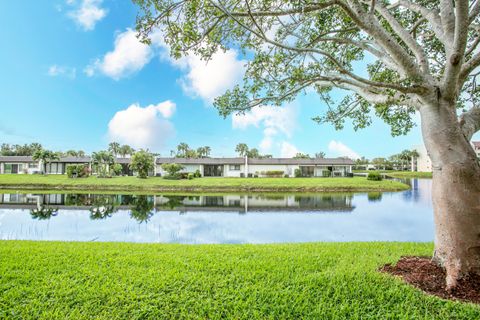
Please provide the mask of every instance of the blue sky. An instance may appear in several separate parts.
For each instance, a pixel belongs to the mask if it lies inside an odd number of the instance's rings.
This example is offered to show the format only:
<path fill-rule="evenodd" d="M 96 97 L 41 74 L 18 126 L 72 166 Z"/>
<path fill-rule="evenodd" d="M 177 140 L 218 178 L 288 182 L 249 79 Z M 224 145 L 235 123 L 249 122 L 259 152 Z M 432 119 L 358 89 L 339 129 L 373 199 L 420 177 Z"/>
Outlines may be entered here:
<path fill-rule="evenodd" d="M 302 96 L 292 103 L 281 108 L 268 107 L 254 110 L 245 117 L 221 118 L 211 104 L 213 98 L 241 79 L 243 62 L 234 50 L 220 53 L 206 66 L 194 56 L 173 62 L 160 39 L 155 39 L 153 47 L 145 47 L 135 39 L 133 31 L 137 10 L 129 0 L 71 0 L 35 1 L 0 1 L 0 18 L 6 28 L 0 28 L 0 36 L 4 45 L 0 51 L 1 70 L 0 77 L 0 143 L 27 143 L 36 141 L 53 150 L 82 149 L 89 152 L 106 148 L 109 141 L 114 140 L 137 147 L 147 147 L 166 156 L 181 141 L 195 147 L 206 145 L 212 147 L 212 156 L 233 156 L 236 143 L 243 142 L 275 156 L 289 156 L 298 151 L 312 154 L 322 150 L 329 156 L 387 156 L 421 143 L 421 135 L 418 126 L 407 136 L 391 137 L 389 127 L 377 118 L 369 128 L 355 132 L 348 123 L 343 131 L 335 131 L 331 125 L 318 125 L 310 119 L 322 113 L 326 106 L 314 95 Z"/>

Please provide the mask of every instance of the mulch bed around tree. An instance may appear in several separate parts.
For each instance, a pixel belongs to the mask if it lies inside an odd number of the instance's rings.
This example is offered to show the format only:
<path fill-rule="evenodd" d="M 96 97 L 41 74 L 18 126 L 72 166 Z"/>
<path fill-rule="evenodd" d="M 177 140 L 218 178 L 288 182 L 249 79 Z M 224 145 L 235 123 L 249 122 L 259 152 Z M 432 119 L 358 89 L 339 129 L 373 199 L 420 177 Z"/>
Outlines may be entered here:
<path fill-rule="evenodd" d="M 436 264 L 431 261 L 431 258 L 425 257 L 420 257 L 404 256 L 394 265 L 388 264 L 379 269 L 380 271 L 401 277 L 404 281 L 429 294 L 437 296 L 445 299 L 466 301 L 480 304 L 480 276 L 466 278 L 461 280 L 458 287 L 450 291 L 446 291 L 445 276 L 445 271 Z"/>

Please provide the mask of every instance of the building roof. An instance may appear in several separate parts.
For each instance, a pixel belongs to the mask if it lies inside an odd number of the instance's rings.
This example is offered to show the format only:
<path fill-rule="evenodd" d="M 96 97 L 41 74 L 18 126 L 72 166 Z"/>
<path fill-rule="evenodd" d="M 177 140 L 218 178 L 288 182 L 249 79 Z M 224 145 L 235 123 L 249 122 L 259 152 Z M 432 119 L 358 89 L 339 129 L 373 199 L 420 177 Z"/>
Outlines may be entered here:
<path fill-rule="evenodd" d="M 473 146 L 476 148 L 480 148 L 480 141 L 472 141 Z"/>
<path fill-rule="evenodd" d="M 0 156 L 0 162 L 14 162 L 21 163 L 36 162 L 33 158 L 32 156 Z M 61 159 L 52 161 L 52 162 L 73 163 L 87 163 L 91 162 L 91 157 L 76 157 L 68 156 L 66 157 L 61 157 L 59 158 Z"/>
<path fill-rule="evenodd" d="M 283 158 L 262 158 L 260 159 L 254 158 L 248 159 L 248 163 L 254 165 L 252 164 L 276 165 L 274 164 L 281 165 L 353 165 L 354 161 L 350 159 L 344 158 L 323 158 L 305 159 Z"/>
<path fill-rule="evenodd" d="M 244 164 L 245 161 L 244 158 L 236 157 L 238 158 L 157 158 L 156 161 L 157 164 L 169 163 L 188 164 L 219 164 L 217 165 L 226 164 Z"/>

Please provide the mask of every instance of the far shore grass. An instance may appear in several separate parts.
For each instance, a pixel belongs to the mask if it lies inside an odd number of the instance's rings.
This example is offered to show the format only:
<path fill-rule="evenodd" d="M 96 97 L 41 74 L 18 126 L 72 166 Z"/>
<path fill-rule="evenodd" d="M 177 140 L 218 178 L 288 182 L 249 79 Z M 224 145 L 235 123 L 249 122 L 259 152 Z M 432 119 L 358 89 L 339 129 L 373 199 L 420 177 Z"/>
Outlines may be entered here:
<path fill-rule="evenodd" d="M 480 306 L 464 302 L 443 300 L 426 294 L 389 275 L 377 271 L 385 263 L 395 263 L 403 255 L 430 255 L 434 246 L 430 243 L 320 243 L 253 245 L 201 245 L 51 242 L 0 241 L 0 319 L 245 319 L 480 319 Z"/>
<path fill-rule="evenodd" d="M 432 172 L 427 172 L 407 171 L 385 170 L 353 170 L 354 173 L 366 173 L 375 171 L 378 172 L 386 174 L 391 177 L 400 178 L 432 178 Z"/>
<path fill-rule="evenodd" d="M 94 176 L 86 178 L 69 178 L 65 175 L 11 175 L 5 174 L 0 176 L 0 189 L 17 190 L 65 190 L 120 191 L 178 192 L 182 191 L 189 192 L 337 192 L 397 191 L 406 190 L 409 186 L 400 182 L 388 180 L 378 181 L 369 181 L 364 177 L 342 178 L 227 178 L 223 177 L 215 178 L 198 178 L 191 180 L 169 180 L 158 177 L 151 177 L 147 179 L 140 179 L 136 177 L 126 177 L 98 178 Z"/>

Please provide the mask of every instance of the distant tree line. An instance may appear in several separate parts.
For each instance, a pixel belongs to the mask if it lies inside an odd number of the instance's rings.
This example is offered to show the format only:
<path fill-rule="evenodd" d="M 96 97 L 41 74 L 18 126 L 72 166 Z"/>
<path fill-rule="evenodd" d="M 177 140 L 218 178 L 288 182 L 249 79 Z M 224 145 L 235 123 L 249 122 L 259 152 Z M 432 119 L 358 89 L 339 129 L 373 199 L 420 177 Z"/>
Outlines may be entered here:
<path fill-rule="evenodd" d="M 358 168 L 367 167 L 368 165 L 372 165 L 379 169 L 386 170 L 390 169 L 407 170 L 411 168 L 412 164 L 419 156 L 418 152 L 415 150 L 403 150 L 402 152 L 392 155 L 386 158 L 384 157 L 377 157 L 370 160 L 363 157 L 356 160 L 355 166 L 358 170 Z"/>

